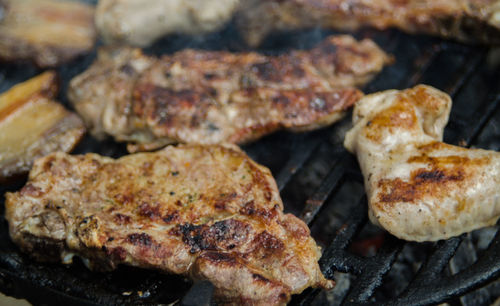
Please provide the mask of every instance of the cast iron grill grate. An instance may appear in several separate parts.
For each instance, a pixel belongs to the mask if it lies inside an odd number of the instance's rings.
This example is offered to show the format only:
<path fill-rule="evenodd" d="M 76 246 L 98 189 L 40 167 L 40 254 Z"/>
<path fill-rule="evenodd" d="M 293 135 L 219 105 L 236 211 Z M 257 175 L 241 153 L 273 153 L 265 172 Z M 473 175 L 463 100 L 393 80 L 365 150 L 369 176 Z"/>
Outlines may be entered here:
<path fill-rule="evenodd" d="M 476 232 L 436 243 L 410 243 L 399 240 L 370 225 L 367 219 L 367 205 L 363 190 L 363 180 L 355 158 L 342 148 L 343 136 L 350 125 L 349 117 L 332 127 L 305 134 L 280 133 L 272 135 L 244 148 L 251 157 L 270 168 L 278 183 L 287 211 L 300 216 L 311 228 L 312 235 L 325 250 L 319 264 L 326 276 L 337 280 L 338 286 L 328 293 L 315 289 L 309 289 L 292 299 L 292 304 L 306 305 L 335 304 L 365 304 L 412 305 L 433 304 L 447 301 L 454 305 L 471 305 L 490 304 L 499 296 L 499 287 L 495 282 L 486 288 L 476 289 L 497 279 L 500 274 L 500 236 L 497 227 Z M 445 142 L 500 151 L 500 54 L 494 49 L 467 46 L 428 37 L 412 37 L 396 31 L 379 32 L 363 31 L 356 36 L 373 38 L 387 51 L 396 56 L 396 63 L 365 88 L 366 93 L 393 88 L 402 89 L 421 82 L 432 85 L 449 93 L 455 99 L 450 120 L 445 132 Z M 213 288 L 204 282 L 192 284 L 179 277 L 122 266 L 112 273 L 92 273 L 78 262 L 69 267 L 37 263 L 20 253 L 8 237 L 7 224 L 3 217 L 3 205 L 0 206 L 0 290 L 10 295 L 25 298 L 34 304 L 109 305 L 140 304 L 157 304 L 210 305 Z M 171 52 L 187 47 L 238 50 L 244 49 L 231 27 L 221 32 L 202 39 L 179 37 L 168 38 L 152 47 L 149 51 L 154 53 Z M 309 48 L 329 33 L 317 30 L 274 36 L 262 50 L 269 53 L 278 53 L 289 48 Z M 26 66 L 0 65 L 0 92 L 40 72 L 36 69 Z M 115 157 L 125 154 L 124 146 L 111 141 L 99 142 L 88 136 L 77 149 L 76 153 L 94 152 Z M 87 67 L 96 56 L 92 54 L 58 69 L 64 86 L 59 99 L 67 104 L 64 94 L 68 81 Z M 19 189 L 23 182 L 0 187 L 0 192 Z"/>

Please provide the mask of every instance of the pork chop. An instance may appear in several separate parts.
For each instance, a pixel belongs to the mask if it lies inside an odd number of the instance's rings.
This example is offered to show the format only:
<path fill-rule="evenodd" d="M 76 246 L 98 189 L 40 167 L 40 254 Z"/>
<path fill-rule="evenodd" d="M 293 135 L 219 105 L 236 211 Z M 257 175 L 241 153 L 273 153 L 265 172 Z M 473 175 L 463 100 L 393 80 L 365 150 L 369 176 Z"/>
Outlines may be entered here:
<path fill-rule="evenodd" d="M 174 142 L 211 144 L 225 142 L 242 143 L 249 142 L 278 129 L 309 130 L 331 124 L 341 118 L 346 111 L 363 94 L 354 86 L 360 86 L 375 76 L 392 59 L 370 40 L 357 41 L 348 35 L 328 38 L 312 50 L 291 52 L 280 56 L 267 56 L 256 53 L 233 53 L 222 51 L 185 50 L 159 58 L 143 55 L 139 49 L 109 49 L 101 52 L 96 62 L 86 71 L 71 81 L 68 97 L 96 136 L 111 135 L 117 140 L 132 143 L 131 150 L 149 150 Z"/>
<path fill-rule="evenodd" d="M 287 31 L 299 29 L 318 27 L 347 31 L 351 31 L 364 27 L 372 27 L 382 30 L 389 28 L 397 28 L 409 33 L 424 33 L 458 40 L 464 42 L 477 42 L 491 44 L 500 44 L 500 0 L 368 0 L 244 0 L 235 19 L 242 34 L 248 44 L 253 46 L 257 45 L 270 33 L 274 31 Z"/>
<path fill-rule="evenodd" d="M 216 288 L 215 295 L 220 304 L 285 304 L 292 294 L 300 293 L 309 286 L 331 288 L 334 283 L 323 277 L 317 262 L 321 254 L 306 224 L 291 214 L 285 214 L 276 184 L 268 169 L 254 162 L 235 146 L 219 146 L 181 145 L 177 147 L 170 146 L 156 153 L 137 153 L 116 160 L 92 154 L 73 156 L 63 153 L 54 153 L 36 161 L 26 185 L 18 192 L 6 194 L 6 217 L 12 239 L 21 249 L 39 260 L 69 263 L 74 255 L 81 257 L 93 270 L 111 270 L 120 264 L 129 265 L 184 275 L 193 279 L 208 279 Z"/>

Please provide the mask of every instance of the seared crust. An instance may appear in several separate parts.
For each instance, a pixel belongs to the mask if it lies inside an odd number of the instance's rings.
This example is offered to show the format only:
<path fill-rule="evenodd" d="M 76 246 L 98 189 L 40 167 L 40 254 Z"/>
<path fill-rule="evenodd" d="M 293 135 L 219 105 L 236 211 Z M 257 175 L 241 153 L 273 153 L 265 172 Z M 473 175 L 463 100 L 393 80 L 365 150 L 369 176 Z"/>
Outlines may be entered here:
<path fill-rule="evenodd" d="M 278 129 L 309 130 L 333 123 L 340 118 L 351 105 L 361 97 L 362 93 L 353 87 L 366 83 L 388 63 L 392 60 L 370 40 L 358 42 L 348 36 L 330 37 L 310 51 L 294 51 L 288 54 L 274 57 L 253 53 L 237 54 L 219 51 L 215 52 L 194 50 L 186 50 L 158 59 L 142 55 L 138 49 L 120 49 L 101 52 L 97 61 L 86 71 L 72 80 L 69 93 L 70 100 L 92 128 L 95 135 L 113 135 L 116 139 L 136 144 L 135 149 L 150 149 L 174 142 L 211 144 L 225 142 L 243 143 L 253 140 Z"/>
<path fill-rule="evenodd" d="M 84 258 L 92 269 L 109 270 L 123 264 L 162 270 L 171 273 L 183 274 L 194 279 L 208 279 L 216 286 L 216 298 L 222 303 L 239 304 L 282 304 L 287 302 L 292 294 L 298 293 L 310 286 L 331 288 L 334 283 L 323 278 L 317 263 L 320 253 L 306 225 L 292 214 L 283 214 L 283 205 L 275 182 L 268 169 L 256 164 L 235 146 L 182 146 L 168 147 L 156 153 L 140 153 L 115 160 L 93 154 L 78 156 L 56 153 L 38 160 L 31 171 L 28 183 L 19 192 L 6 194 L 6 214 L 12 239 L 26 252 L 40 260 L 70 262 L 73 254 Z"/>
<path fill-rule="evenodd" d="M 393 27 L 397 28 L 409 33 L 424 33 L 458 40 L 464 42 L 476 42 L 492 44 L 500 44 L 500 0 L 494 0 L 355 0 L 250 0 L 243 1 L 236 19 L 239 28 L 247 42 L 254 46 L 259 44 L 267 34 L 273 31 L 288 31 L 319 26 L 333 29 L 351 31 L 362 27 L 369 26 L 382 30 Z"/>
<path fill-rule="evenodd" d="M 225 114 L 221 113 L 220 108 L 210 96 L 198 94 L 192 91 L 183 91 L 173 92 L 168 89 L 146 86 L 138 86 L 134 94 L 135 100 L 133 111 L 136 120 L 146 124 L 155 137 L 167 138 L 188 143 L 219 143 L 223 142 L 244 143 L 257 139 L 276 130 L 285 128 L 300 131 L 312 130 L 332 123 L 342 118 L 344 114 L 362 95 L 358 90 L 352 88 L 346 89 L 339 89 L 332 92 L 314 92 L 310 90 L 278 90 L 266 88 L 250 89 L 233 92 L 227 103 Z"/>
<path fill-rule="evenodd" d="M 366 96 L 355 107 L 353 115 L 354 127 L 346 134 L 345 147 L 357 156 L 364 176 L 369 205 L 369 215 L 372 222 L 383 227 L 396 236 L 407 240 L 424 241 L 445 239 L 486 226 L 495 224 L 500 215 L 500 153 L 478 149 L 466 149 L 441 142 L 444 127 L 447 123 L 452 101 L 448 95 L 428 86 L 420 85 L 414 88 L 402 91 L 391 90 Z"/>
<path fill-rule="evenodd" d="M 96 36 L 93 19 L 94 10 L 91 6 L 73 1 L 41 0 L 0 0 L 0 59 L 4 61 L 33 61 L 38 67 L 53 67 L 70 60 L 81 54 L 88 52 L 93 48 Z"/>

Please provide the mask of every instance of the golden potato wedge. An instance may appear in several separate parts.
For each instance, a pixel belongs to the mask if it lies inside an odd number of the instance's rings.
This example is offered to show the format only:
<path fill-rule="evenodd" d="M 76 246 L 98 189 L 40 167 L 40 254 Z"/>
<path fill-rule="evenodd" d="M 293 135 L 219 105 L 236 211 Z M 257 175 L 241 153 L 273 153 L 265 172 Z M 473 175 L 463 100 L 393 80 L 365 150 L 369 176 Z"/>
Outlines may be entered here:
<path fill-rule="evenodd" d="M 0 96 L 0 180 L 4 180 L 10 177 L 25 173 L 30 169 L 34 160 L 47 154 L 56 151 L 68 152 L 74 148 L 84 134 L 85 130 L 82 120 L 76 115 L 68 111 L 60 104 L 52 100 L 58 89 L 55 72 L 46 72 L 25 82 L 15 86 Z"/>

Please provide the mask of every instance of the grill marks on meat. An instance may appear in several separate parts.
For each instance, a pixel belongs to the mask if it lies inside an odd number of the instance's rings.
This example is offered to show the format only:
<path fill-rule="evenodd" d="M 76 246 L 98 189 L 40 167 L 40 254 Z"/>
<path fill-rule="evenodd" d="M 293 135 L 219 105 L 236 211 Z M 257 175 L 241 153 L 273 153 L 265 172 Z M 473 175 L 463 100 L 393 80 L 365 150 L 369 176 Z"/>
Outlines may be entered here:
<path fill-rule="evenodd" d="M 251 228 L 246 224 L 240 221 L 232 219 L 219 221 L 210 226 L 204 225 L 195 225 L 187 223 L 179 225 L 178 229 L 182 235 L 183 241 L 191 247 L 190 253 L 195 253 L 201 250 L 225 251 L 229 251 L 242 244 L 246 241 Z"/>
<path fill-rule="evenodd" d="M 72 1 L 34 0 L 0 0 L 0 59 L 4 61 L 19 61 L 26 60 L 33 61 L 38 67 L 52 67 L 68 61 L 81 54 L 88 52 L 93 48 L 96 36 L 93 19 L 94 11 L 93 7 L 85 4 Z"/>
<path fill-rule="evenodd" d="M 350 31 L 369 26 L 382 30 L 393 27 L 409 33 L 424 33 L 458 40 L 463 42 L 500 43 L 500 0 L 379 0 L 375 1 L 364 0 L 251 0 L 243 2 L 235 20 L 238 24 L 243 36 L 250 45 L 257 45 L 272 31 L 286 31 L 320 26 L 326 28 Z"/>
<path fill-rule="evenodd" d="M 478 149 L 466 149 L 441 142 L 444 128 L 447 123 L 452 101 L 448 95 L 428 86 L 420 85 L 414 88 L 401 91 L 391 90 L 366 96 L 356 104 L 353 115 L 354 127 L 346 134 L 345 147 L 351 152 L 356 154 L 364 176 L 369 205 L 369 216 L 373 223 L 380 225 L 399 238 L 418 241 L 433 241 L 448 238 L 486 226 L 495 224 L 500 215 L 500 153 Z"/>
<path fill-rule="evenodd" d="M 117 140 L 132 143 L 131 150 L 145 150 L 152 149 L 174 142 L 211 144 L 225 142 L 246 143 L 278 129 L 309 130 L 330 124 L 338 120 L 352 104 L 360 98 L 362 93 L 354 87 L 366 83 L 388 63 L 392 60 L 370 40 L 358 42 L 348 35 L 329 38 L 310 51 L 293 51 L 288 54 L 274 57 L 253 53 L 236 54 L 222 51 L 214 52 L 209 51 L 185 50 L 159 59 L 142 55 L 139 50 L 121 49 L 101 52 L 97 61 L 86 71 L 72 80 L 69 95 L 70 99 L 96 135 L 113 135 Z"/>
<path fill-rule="evenodd" d="M 264 135 L 283 128 L 295 130 L 308 130 L 321 127 L 341 118 L 347 109 L 362 96 L 357 89 L 337 89 L 334 94 L 321 92 L 317 93 L 307 90 L 292 90 L 280 91 L 272 89 L 250 89 L 233 93 L 225 108 L 224 112 L 220 112 L 220 106 L 211 97 L 188 91 L 174 92 L 163 89 L 137 86 L 135 94 L 134 113 L 140 121 L 150 127 L 152 132 L 156 137 L 171 138 L 176 142 L 199 143 L 217 143 L 221 142 L 244 143 L 257 139 Z"/>
<path fill-rule="evenodd" d="M 73 156 L 62 153 L 55 153 L 38 160 L 31 171 L 28 183 L 19 192 L 7 194 L 6 213 L 11 237 L 23 250 L 40 260 L 68 262 L 68 258 L 72 253 L 88 259 L 92 269 L 107 270 L 123 264 L 155 269 L 186 275 L 194 279 L 208 279 L 216 286 L 216 298 L 222 303 L 245 304 L 281 304 L 287 302 L 292 294 L 299 293 L 309 286 L 331 288 L 334 283 L 323 278 L 317 262 L 321 254 L 306 225 L 293 215 L 284 213 L 278 190 L 269 170 L 253 162 L 236 146 L 215 146 L 181 145 L 177 147 L 168 147 L 156 153 L 142 153 L 123 157 L 117 160 L 92 154 Z"/>

